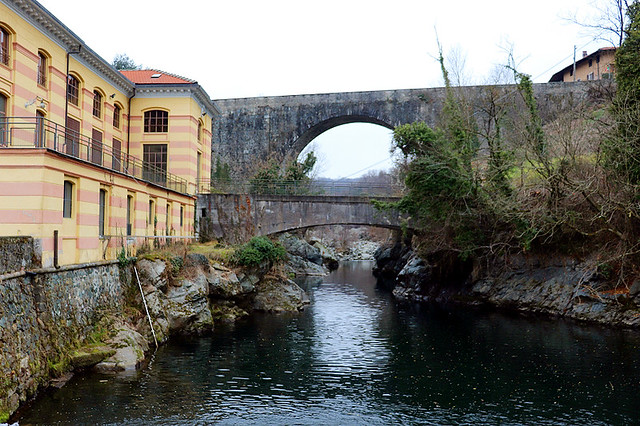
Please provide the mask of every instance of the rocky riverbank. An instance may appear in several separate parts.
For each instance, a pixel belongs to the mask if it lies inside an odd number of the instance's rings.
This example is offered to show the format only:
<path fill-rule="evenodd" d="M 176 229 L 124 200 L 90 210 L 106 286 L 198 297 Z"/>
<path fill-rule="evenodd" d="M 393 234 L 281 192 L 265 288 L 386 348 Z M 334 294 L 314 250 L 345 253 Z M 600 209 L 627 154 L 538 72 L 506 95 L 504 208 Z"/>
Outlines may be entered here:
<path fill-rule="evenodd" d="M 144 360 L 145 355 L 156 342 L 163 343 L 173 336 L 203 334 L 212 331 L 218 322 L 232 322 L 255 311 L 276 312 L 297 312 L 310 302 L 304 291 L 294 282 L 269 264 L 264 264 L 254 268 L 231 269 L 218 262 L 212 262 L 203 254 L 190 253 L 183 256 L 169 259 L 140 258 L 132 267 L 140 280 L 140 287 L 133 283 L 128 300 L 135 313 L 129 321 L 117 323 L 115 335 L 107 340 L 107 346 L 118 348 L 116 352 L 96 364 L 94 368 L 103 371 L 118 371 L 136 369 Z M 139 287 L 144 295 L 144 302 L 140 294 Z"/>
<path fill-rule="evenodd" d="M 62 387 L 72 376 L 74 371 L 93 369 L 103 372 L 117 372 L 137 369 L 144 364 L 147 355 L 153 348 L 174 336 L 210 333 L 220 322 L 232 322 L 255 311 L 272 312 L 297 312 L 310 302 L 307 295 L 289 276 L 282 265 L 274 266 L 267 262 L 254 267 L 228 267 L 218 260 L 199 253 L 168 254 L 162 253 L 142 256 L 127 265 L 98 265 L 98 272 L 78 275 L 77 271 L 91 271 L 92 264 L 67 272 L 47 271 L 46 288 L 38 278 L 36 286 L 28 287 L 21 282 L 29 276 L 13 277 L 0 283 L 17 295 L 5 304 L 9 314 L 16 312 L 15 320 L 10 316 L 3 320 L 15 322 L 26 335 L 16 340 L 4 335 L 4 351 L 0 351 L 0 369 L 11 374 L 0 381 L 0 423 L 44 386 Z M 39 294 L 42 313 L 26 302 L 31 298 L 37 300 Z M 38 295 L 25 294 L 22 301 L 16 296 L 34 287 Z M 50 315 L 65 316 L 65 321 L 49 320 Z M 81 282 L 75 283 L 68 280 L 77 275 Z M 44 293 L 54 286 L 60 290 Z M 25 317 L 24 326 L 16 322 Z M 112 276 L 107 287 L 105 279 Z M 33 350 L 25 352 L 27 346 Z"/>
<path fill-rule="evenodd" d="M 590 261 L 530 254 L 513 255 L 489 265 L 482 265 L 469 261 L 462 261 L 453 253 L 434 253 L 426 259 L 421 258 L 409 248 L 400 244 L 384 247 L 376 252 L 376 266 L 374 272 L 384 286 L 389 289 L 397 300 L 421 302 L 434 301 L 490 306 L 526 313 L 536 313 L 616 326 L 640 327 L 640 281 L 636 281 L 630 288 L 612 289 L 605 276 Z"/>
<path fill-rule="evenodd" d="M 102 371 L 119 371 L 136 369 L 144 362 L 145 356 L 154 345 L 166 342 L 171 336 L 210 333 L 218 322 L 232 322 L 255 311 L 277 312 L 297 312 L 310 302 L 307 295 L 290 277 L 297 276 L 321 276 L 338 267 L 338 257 L 334 250 L 314 238 L 309 242 L 301 235 L 285 233 L 277 238 L 287 252 L 287 261 L 276 269 L 268 263 L 252 268 L 231 268 L 202 254 L 189 253 L 182 256 L 164 257 L 144 256 L 129 266 L 132 283 L 127 291 L 125 311 L 128 315 L 105 320 L 109 335 L 98 350 L 83 349 L 78 351 L 81 360 L 72 360 L 71 365 L 84 369 L 93 368 Z"/>

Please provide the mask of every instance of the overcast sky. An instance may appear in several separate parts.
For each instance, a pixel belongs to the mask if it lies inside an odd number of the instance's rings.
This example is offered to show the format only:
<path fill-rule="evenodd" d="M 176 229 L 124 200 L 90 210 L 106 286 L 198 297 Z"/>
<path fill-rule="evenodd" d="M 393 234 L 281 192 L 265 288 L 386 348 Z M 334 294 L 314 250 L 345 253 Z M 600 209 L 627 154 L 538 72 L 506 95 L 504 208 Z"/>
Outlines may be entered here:
<path fill-rule="evenodd" d="M 580 27 L 562 19 L 575 13 L 585 17 L 591 13 L 589 0 L 539 0 L 532 2 L 505 0 L 466 1 L 388 0 L 271 0 L 154 0 L 110 0 L 106 2 L 88 2 L 84 0 L 39 0 L 42 4 L 108 62 L 118 53 L 124 53 L 143 66 L 181 75 L 198 81 L 213 99 L 276 95 L 432 87 L 443 86 L 439 68 L 434 58 L 437 54 L 436 33 L 446 55 L 458 51 L 457 56 L 465 58 L 465 73 L 469 78 L 468 83 L 484 83 L 494 67 L 506 63 L 506 50 L 511 45 L 521 71 L 532 75 L 535 82 L 546 82 L 555 71 L 571 63 L 574 45 L 590 53 L 606 43 L 592 41 Z M 340 147 L 360 145 L 355 156 L 349 152 L 324 154 L 325 176 L 346 176 L 388 157 L 389 131 L 374 127 L 367 135 L 356 129 L 339 136 L 342 126 L 319 136 L 316 145 L 320 150 L 323 136 L 337 141 Z"/>

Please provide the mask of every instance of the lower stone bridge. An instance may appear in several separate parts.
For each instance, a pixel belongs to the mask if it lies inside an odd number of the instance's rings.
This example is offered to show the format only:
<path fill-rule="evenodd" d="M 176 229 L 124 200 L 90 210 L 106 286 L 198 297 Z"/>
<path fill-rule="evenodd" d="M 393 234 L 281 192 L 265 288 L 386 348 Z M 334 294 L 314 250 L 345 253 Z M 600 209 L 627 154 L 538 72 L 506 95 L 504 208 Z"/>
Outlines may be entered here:
<path fill-rule="evenodd" d="M 222 239 L 228 242 L 237 243 L 246 241 L 253 236 L 260 236 L 295 230 L 328 225 L 363 225 L 396 229 L 401 227 L 401 216 L 395 212 L 378 211 L 371 202 L 372 197 L 366 196 L 287 195 L 245 194 L 204 194 L 198 196 L 198 220 L 201 237 Z M 398 197 L 374 197 L 382 201 L 398 201 Z"/>

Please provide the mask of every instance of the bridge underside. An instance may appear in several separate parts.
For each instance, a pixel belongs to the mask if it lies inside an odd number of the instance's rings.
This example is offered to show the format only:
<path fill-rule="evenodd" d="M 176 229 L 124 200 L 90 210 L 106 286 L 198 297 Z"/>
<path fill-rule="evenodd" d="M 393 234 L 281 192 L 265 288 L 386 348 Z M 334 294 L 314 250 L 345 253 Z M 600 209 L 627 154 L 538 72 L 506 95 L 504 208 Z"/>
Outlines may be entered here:
<path fill-rule="evenodd" d="M 201 232 L 213 238 L 221 239 L 233 243 L 243 242 L 256 235 L 268 235 L 282 232 L 321 226 L 338 225 L 362 225 L 395 229 L 400 229 L 400 216 L 394 212 L 382 212 L 375 209 L 368 197 L 349 197 L 254 195 L 210 194 L 199 196 L 198 203 L 199 208 L 198 217 Z"/>

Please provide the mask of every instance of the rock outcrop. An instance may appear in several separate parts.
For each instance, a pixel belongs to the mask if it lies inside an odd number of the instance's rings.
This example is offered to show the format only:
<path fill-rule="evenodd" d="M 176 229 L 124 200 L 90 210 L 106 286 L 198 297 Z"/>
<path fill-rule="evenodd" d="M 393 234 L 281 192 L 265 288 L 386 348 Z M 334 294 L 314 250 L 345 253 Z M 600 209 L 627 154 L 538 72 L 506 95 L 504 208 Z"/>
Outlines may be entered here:
<path fill-rule="evenodd" d="M 171 335 L 204 333 L 212 330 L 216 319 L 231 321 L 253 310 L 279 312 L 300 310 L 307 301 L 306 295 L 296 284 L 284 277 L 269 275 L 270 265 L 262 265 L 256 268 L 235 271 L 216 263 L 210 263 L 206 257 L 200 254 L 188 254 L 184 258 L 182 267 L 173 267 L 177 262 L 169 262 L 159 259 L 153 260 L 141 259 L 136 264 L 147 304 L 157 338 L 161 341 L 167 340 Z M 146 318 L 139 321 L 137 328 L 150 337 L 151 331 Z"/>
<path fill-rule="evenodd" d="M 324 266 L 325 262 L 325 258 L 322 251 L 319 247 L 312 245 L 303 238 L 291 233 L 284 233 L 279 236 L 278 240 L 283 246 L 287 252 L 288 258 L 285 267 L 286 272 L 293 275 L 326 275 L 328 269 Z M 325 248 L 328 258 L 327 262 L 333 263 L 334 259 Z"/>
<path fill-rule="evenodd" d="M 380 284 L 389 289 L 398 300 L 422 302 L 431 301 L 442 301 L 475 305 L 487 305 L 521 312 L 560 316 L 586 321 L 619 326 L 640 326 L 640 282 L 634 283 L 629 290 L 610 290 L 605 280 L 589 262 L 566 258 L 548 258 L 532 255 L 513 255 L 487 268 L 480 268 L 469 261 L 461 261 L 453 253 L 435 253 L 423 259 L 407 247 L 397 244 L 393 246 L 380 248 L 376 254 L 377 263 L 374 273 L 378 276 Z"/>

